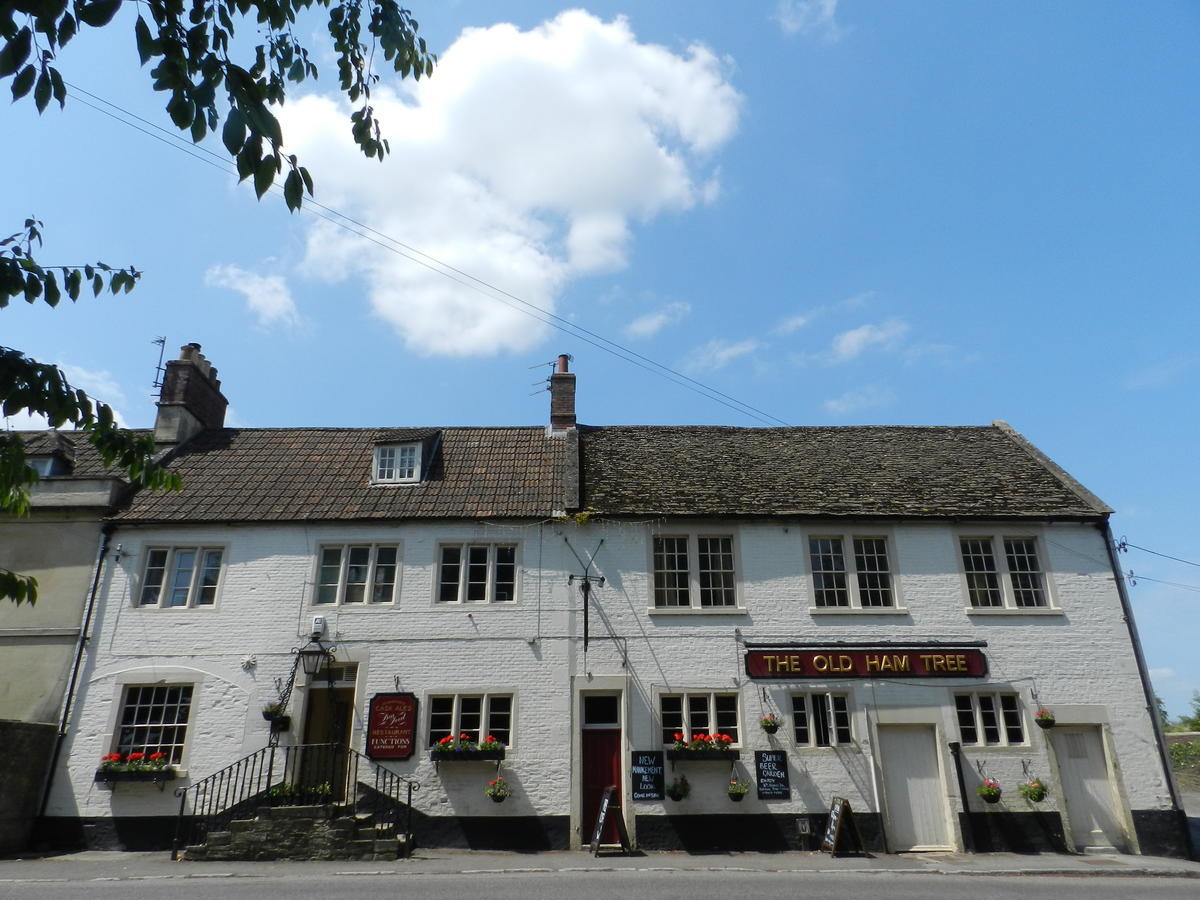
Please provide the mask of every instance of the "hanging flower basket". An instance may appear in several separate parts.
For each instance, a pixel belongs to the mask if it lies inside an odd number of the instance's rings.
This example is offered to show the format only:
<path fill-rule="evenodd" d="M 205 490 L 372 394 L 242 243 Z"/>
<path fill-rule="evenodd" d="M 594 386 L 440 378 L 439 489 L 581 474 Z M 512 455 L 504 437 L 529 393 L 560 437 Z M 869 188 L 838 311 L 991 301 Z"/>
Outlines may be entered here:
<path fill-rule="evenodd" d="M 1056 719 L 1053 713 L 1045 707 L 1038 710 L 1035 716 L 1035 721 L 1038 726 L 1043 729 L 1053 728 L 1056 723 Z"/>
<path fill-rule="evenodd" d="M 1038 803 L 1044 800 L 1049 794 L 1049 790 L 1045 783 L 1039 778 L 1033 778 L 1028 782 L 1020 784 L 1018 790 L 1022 797 L 1032 803 Z"/>
<path fill-rule="evenodd" d="M 670 799 L 678 802 L 685 798 L 690 792 L 690 785 L 685 775 L 682 775 L 672 780 L 671 784 L 666 787 L 665 792 Z"/>
<path fill-rule="evenodd" d="M 749 792 L 750 786 L 747 782 L 734 778 L 731 779 L 727 788 L 727 793 L 731 801 L 736 802 L 741 802 Z"/>
<path fill-rule="evenodd" d="M 512 794 L 512 790 L 506 779 L 502 776 L 498 776 L 489 782 L 484 790 L 485 795 L 489 797 L 493 802 L 498 803 L 502 802 Z"/>
<path fill-rule="evenodd" d="M 760 725 L 763 731 L 769 734 L 773 734 L 777 732 L 780 726 L 780 721 L 777 715 L 771 713 L 760 718 Z"/>
<path fill-rule="evenodd" d="M 1002 790 L 999 782 L 995 779 L 985 778 L 982 783 L 976 789 L 977 795 L 987 803 L 992 804 L 999 802 L 1002 794 Z"/>

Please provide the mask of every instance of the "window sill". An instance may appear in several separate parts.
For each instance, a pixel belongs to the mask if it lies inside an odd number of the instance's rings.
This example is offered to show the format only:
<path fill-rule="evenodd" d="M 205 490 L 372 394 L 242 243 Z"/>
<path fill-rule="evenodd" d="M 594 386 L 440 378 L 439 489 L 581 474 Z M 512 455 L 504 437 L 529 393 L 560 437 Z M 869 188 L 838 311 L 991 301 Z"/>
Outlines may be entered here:
<path fill-rule="evenodd" d="M 1054 607 L 967 607 L 964 612 L 969 616 L 1061 616 L 1065 614 L 1062 609 Z"/>
<path fill-rule="evenodd" d="M 809 607 L 808 611 L 810 615 L 822 616 L 827 615 L 892 615 L 909 616 L 909 610 L 905 607 Z"/>
<path fill-rule="evenodd" d="M 653 607 L 647 608 L 647 614 L 654 616 L 739 616 L 748 615 L 748 610 L 740 605 L 735 607 Z"/>

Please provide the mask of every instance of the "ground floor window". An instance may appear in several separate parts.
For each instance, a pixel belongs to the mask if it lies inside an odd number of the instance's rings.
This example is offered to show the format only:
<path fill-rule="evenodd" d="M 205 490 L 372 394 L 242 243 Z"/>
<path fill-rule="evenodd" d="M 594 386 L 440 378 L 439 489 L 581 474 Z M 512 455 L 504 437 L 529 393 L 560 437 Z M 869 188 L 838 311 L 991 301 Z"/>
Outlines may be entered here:
<path fill-rule="evenodd" d="M 801 746 L 827 747 L 851 743 L 852 737 L 847 695 L 818 692 L 793 694 L 791 698 L 792 706 L 794 738 L 796 743 Z"/>
<path fill-rule="evenodd" d="M 660 717 L 662 729 L 662 744 L 674 744 L 676 732 L 683 734 L 688 738 L 698 733 L 711 734 L 726 734 L 738 743 L 738 710 L 737 695 L 733 693 L 688 693 L 684 694 L 665 694 L 660 696 Z"/>
<path fill-rule="evenodd" d="M 477 743 L 490 735 L 507 747 L 512 745 L 513 721 L 513 696 L 506 694 L 457 694 L 431 697 L 429 701 L 429 746 L 435 746 L 443 737 L 467 734 L 469 739 Z"/>
<path fill-rule="evenodd" d="M 1025 739 L 1018 695 L 1014 693 L 972 693 L 955 695 L 955 706 L 962 744 L 973 745 L 1019 745 L 1025 743 Z"/>
<path fill-rule="evenodd" d="M 132 753 L 163 753 L 170 764 L 179 764 L 182 760 L 193 694 L 193 685 L 126 686 L 119 719 L 115 752 L 125 755 Z"/>

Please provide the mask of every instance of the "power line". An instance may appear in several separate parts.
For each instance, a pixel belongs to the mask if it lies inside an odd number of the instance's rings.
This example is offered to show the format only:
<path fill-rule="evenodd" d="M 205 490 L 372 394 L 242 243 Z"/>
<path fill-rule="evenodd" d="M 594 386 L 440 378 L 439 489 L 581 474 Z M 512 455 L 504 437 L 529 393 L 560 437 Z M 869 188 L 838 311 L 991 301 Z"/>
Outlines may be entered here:
<path fill-rule="evenodd" d="M 1164 558 L 1196 567 L 1200 567 L 1200 563 L 1187 560 L 1145 548 L 1127 541 L 1128 540 L 1123 536 L 1116 544 L 1116 549 L 1121 552 L 1127 552 L 1127 548 L 1133 548 Z"/>
<path fill-rule="evenodd" d="M 786 421 L 641 354 L 632 349 L 572 322 L 501 288 L 475 276 L 313 199 L 309 199 L 301 209 L 450 280 L 637 367 L 764 424 L 789 425 Z M 142 133 L 228 174 L 237 174 L 228 159 L 199 146 L 186 143 L 180 136 L 67 80 L 70 88 L 147 126 L 151 131 L 85 100 L 79 102 Z M 319 208 L 324 214 L 311 210 L 310 205 Z M 165 134 L 168 140 L 154 132 Z M 274 183 L 272 189 L 281 191 Z"/>
<path fill-rule="evenodd" d="M 1138 581 L 1145 581 L 1175 587 L 1186 590 L 1200 593 L 1200 586 L 1179 583 L 1161 580 L 1141 575 L 1137 575 L 1131 570 L 1123 576 L 1135 587 Z"/>

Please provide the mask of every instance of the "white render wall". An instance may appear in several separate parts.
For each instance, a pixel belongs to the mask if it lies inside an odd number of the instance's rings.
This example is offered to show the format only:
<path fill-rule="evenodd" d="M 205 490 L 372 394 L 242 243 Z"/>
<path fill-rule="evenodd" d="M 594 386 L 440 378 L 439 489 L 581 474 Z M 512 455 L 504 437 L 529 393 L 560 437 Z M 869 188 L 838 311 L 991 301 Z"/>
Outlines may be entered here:
<path fill-rule="evenodd" d="M 716 763 L 681 763 L 694 790 L 682 803 L 625 803 L 626 814 L 720 814 L 820 812 L 834 795 L 847 797 L 857 811 L 878 810 L 879 770 L 872 751 L 876 722 L 936 723 L 950 808 L 961 808 L 945 744 L 959 739 L 952 694 L 965 691 L 1017 691 L 1024 705 L 1026 746 L 963 749 L 969 789 L 978 781 L 977 761 L 1006 787 L 1003 808 L 1029 809 L 1015 792 L 1024 770 L 1054 782 L 1044 734 L 1032 722 L 1037 703 L 1053 708 L 1061 723 L 1099 723 L 1115 756 L 1119 790 L 1129 809 L 1170 809 L 1171 802 L 1104 542 L 1097 527 L 1073 524 L 983 528 L 917 523 L 593 522 L 584 525 L 451 523 L 122 528 L 113 536 L 125 554 L 107 569 L 65 764 L 56 778 L 50 816 L 171 815 L 178 800 L 148 785 L 120 784 L 113 793 L 91 783 L 98 759 L 110 750 L 123 684 L 197 683 L 183 769 L 195 781 L 267 744 L 267 727 L 259 712 L 291 665 L 290 648 L 304 644 L 314 614 L 326 615 L 339 660 L 359 662 L 353 747 L 363 750 L 366 707 L 375 693 L 410 690 L 420 698 L 419 743 L 424 743 L 430 693 L 512 692 L 514 699 L 514 742 L 502 767 L 516 794 L 502 806 L 488 802 L 481 790 L 495 768 L 484 764 L 443 764 L 437 773 L 425 754 L 388 766 L 423 782 L 414 804 L 428 815 L 574 815 L 579 815 L 571 762 L 579 760 L 576 692 L 627 684 L 625 744 L 626 788 L 629 749 L 659 749 L 658 693 L 688 691 L 739 692 L 742 758 L 736 772 L 753 779 L 753 749 L 786 749 L 791 767 L 792 801 L 730 803 L 723 793 L 730 767 Z M 985 641 L 990 674 L 983 679 L 749 681 L 744 674 L 742 643 L 749 643 L 845 641 Z M 741 613 L 696 616 L 650 613 L 650 539 L 655 533 L 734 534 Z M 956 536 L 973 531 L 1037 536 L 1054 614 L 969 614 Z M 806 551 L 808 534 L 886 535 L 900 613 L 814 614 Z M 312 605 L 317 548 L 325 542 L 400 542 L 402 564 L 399 602 L 391 606 L 341 609 Z M 458 540 L 517 541 L 521 574 L 518 603 L 494 607 L 437 605 L 434 600 L 438 542 Z M 226 546 L 226 565 L 215 609 L 136 609 L 133 600 L 148 546 Z M 840 749 L 796 748 L 790 740 L 790 691 L 829 690 L 850 695 L 855 744 Z M 583 572 L 570 547 L 608 581 L 593 594 L 589 652 L 583 654 L 580 593 L 565 576 Z M 293 731 L 283 741 L 299 741 L 304 691 L 298 686 L 292 701 Z M 759 730 L 757 717 L 773 709 L 785 722 L 774 737 Z M 1056 809 L 1056 793 L 1040 807 Z"/>

